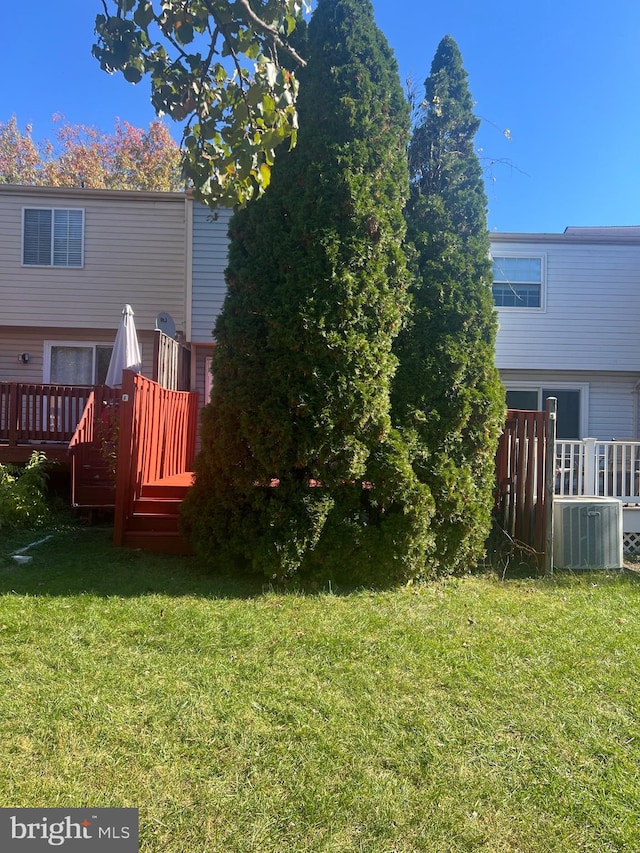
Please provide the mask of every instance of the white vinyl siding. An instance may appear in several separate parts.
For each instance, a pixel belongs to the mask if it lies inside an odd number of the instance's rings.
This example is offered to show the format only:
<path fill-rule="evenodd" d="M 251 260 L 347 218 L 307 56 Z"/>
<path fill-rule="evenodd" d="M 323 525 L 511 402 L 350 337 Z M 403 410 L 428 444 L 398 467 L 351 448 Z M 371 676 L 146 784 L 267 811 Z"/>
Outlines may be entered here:
<path fill-rule="evenodd" d="M 191 337 L 193 342 L 212 343 L 215 321 L 221 310 L 226 293 L 226 284 L 224 274 L 228 261 L 228 227 L 231 211 L 220 210 L 215 219 L 208 207 L 195 202 L 193 206 L 192 295 L 192 316 Z"/>
<path fill-rule="evenodd" d="M 501 369 L 559 371 L 568 370 L 577 371 L 640 372 L 640 240 L 615 243 L 573 242 L 558 235 L 546 242 L 543 234 L 538 239 L 501 241 L 499 235 L 492 235 L 492 252 L 495 257 L 511 253 L 526 256 L 545 255 L 544 310 L 497 308 L 499 327 L 496 342 L 496 364 Z"/>
<path fill-rule="evenodd" d="M 500 370 L 501 378 L 508 391 L 535 392 L 536 406 L 544 408 L 543 389 L 581 390 L 581 438 L 594 437 L 606 440 L 615 439 L 634 439 L 638 437 L 638 414 L 635 410 L 640 400 L 640 389 L 636 388 L 639 376 L 635 373 L 595 372 L 584 373 L 579 371 L 538 373 L 534 371 Z M 522 401 L 533 401 L 533 396 L 523 397 Z"/>
<path fill-rule="evenodd" d="M 153 331 L 158 313 L 167 312 L 173 317 L 178 332 L 185 332 L 186 285 L 185 280 L 185 197 L 176 193 L 146 193 L 35 187 L 7 187 L 0 184 L 0 310 L 2 325 L 29 328 L 80 330 L 90 340 L 87 330 L 115 332 L 126 303 L 134 308 L 137 332 Z M 84 246 L 82 268 L 23 264 L 22 238 L 23 209 L 58 209 L 65 207 L 71 209 L 84 208 Z M 65 333 L 67 340 L 76 337 Z"/>
<path fill-rule="evenodd" d="M 11 382 L 44 383 L 51 379 L 51 367 L 50 346 L 97 346 L 110 352 L 113 346 L 116 334 L 115 328 L 109 330 L 81 329 L 46 329 L 4 326 L 1 330 L 0 339 L 0 381 Z M 143 363 L 142 374 L 151 377 L 153 369 L 154 335 L 153 331 L 138 331 Z M 25 363 L 19 359 L 19 353 L 29 353 L 29 361 Z M 48 345 L 48 356 L 45 352 L 45 341 Z"/>
<path fill-rule="evenodd" d="M 83 209 L 59 208 L 23 208 L 23 265 L 28 266 L 83 267 L 84 213 Z"/>

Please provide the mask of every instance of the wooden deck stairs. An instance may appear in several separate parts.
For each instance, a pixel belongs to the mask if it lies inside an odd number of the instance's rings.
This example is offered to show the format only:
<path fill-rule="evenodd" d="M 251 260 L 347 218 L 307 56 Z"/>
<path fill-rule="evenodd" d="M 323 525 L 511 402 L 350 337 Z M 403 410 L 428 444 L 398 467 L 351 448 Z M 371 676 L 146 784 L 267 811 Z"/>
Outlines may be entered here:
<path fill-rule="evenodd" d="M 24 464 L 35 450 L 44 452 L 49 460 L 60 462 L 71 470 L 71 498 L 73 506 L 91 513 L 95 510 L 114 511 L 114 544 L 173 554 L 191 553 L 191 547 L 179 530 L 179 507 L 193 481 L 192 467 L 195 454 L 198 413 L 198 396 L 196 392 L 178 391 L 172 388 L 188 387 L 188 373 L 168 377 L 166 369 L 162 374 L 163 384 L 124 370 L 121 390 L 98 385 L 92 387 L 0 382 L 0 462 Z M 168 351 L 172 368 L 180 363 L 164 342 L 163 351 Z"/>
<path fill-rule="evenodd" d="M 180 506 L 193 481 L 193 475 L 189 472 L 177 475 L 141 485 L 140 495 L 134 500 L 133 509 L 127 520 L 126 528 L 123 534 L 123 545 L 132 548 L 139 548 L 146 551 L 171 554 L 189 554 L 193 552 L 190 544 L 179 531 L 179 512 Z"/>
<path fill-rule="evenodd" d="M 198 411 L 198 394 L 191 392 L 173 391 L 129 371 L 124 371 L 119 417 L 118 461 L 114 517 L 114 545 L 172 554 L 191 554 L 192 548 L 179 529 L 179 507 L 193 481 L 192 466 L 195 454 Z"/>
<path fill-rule="evenodd" d="M 72 474 L 71 478 L 72 498 L 72 507 L 94 509 L 99 508 L 113 508 L 115 504 L 115 478 L 112 466 L 105 457 L 100 447 L 86 445 L 71 455 Z"/>

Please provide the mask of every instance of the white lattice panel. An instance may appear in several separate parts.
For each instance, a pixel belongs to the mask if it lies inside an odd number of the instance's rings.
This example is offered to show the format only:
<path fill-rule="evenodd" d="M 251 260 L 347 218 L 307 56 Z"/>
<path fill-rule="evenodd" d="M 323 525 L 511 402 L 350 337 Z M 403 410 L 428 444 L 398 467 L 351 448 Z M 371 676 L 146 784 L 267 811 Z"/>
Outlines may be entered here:
<path fill-rule="evenodd" d="M 640 554 L 640 533 L 630 532 L 625 532 L 623 536 L 623 550 L 626 555 L 636 555 Z"/>

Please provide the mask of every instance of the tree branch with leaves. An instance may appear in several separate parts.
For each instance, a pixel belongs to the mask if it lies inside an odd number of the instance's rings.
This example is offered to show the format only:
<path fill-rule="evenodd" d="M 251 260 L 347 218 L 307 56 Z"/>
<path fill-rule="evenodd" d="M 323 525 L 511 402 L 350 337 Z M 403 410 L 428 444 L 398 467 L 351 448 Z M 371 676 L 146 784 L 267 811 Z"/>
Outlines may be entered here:
<path fill-rule="evenodd" d="M 159 116 L 166 115 L 183 124 L 183 174 L 198 199 L 213 206 L 218 204 L 235 205 L 262 193 L 269 183 L 277 145 L 287 142 L 293 148 L 297 137 L 296 101 L 298 86 L 292 67 L 305 65 L 291 38 L 305 11 L 310 11 L 310 0 L 102 0 L 103 14 L 97 14 L 95 28 L 97 39 L 92 52 L 107 73 L 121 72 L 127 81 L 137 84 L 145 77 L 150 79 L 152 105 Z"/>

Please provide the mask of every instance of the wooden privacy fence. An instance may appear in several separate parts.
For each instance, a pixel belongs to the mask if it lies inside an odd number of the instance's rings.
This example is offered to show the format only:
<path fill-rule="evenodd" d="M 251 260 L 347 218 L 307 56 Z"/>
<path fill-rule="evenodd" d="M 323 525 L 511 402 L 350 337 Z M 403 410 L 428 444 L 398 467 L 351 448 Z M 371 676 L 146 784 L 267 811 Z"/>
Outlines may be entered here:
<path fill-rule="evenodd" d="M 140 498 L 144 486 L 191 470 L 195 454 L 198 410 L 198 395 L 194 392 L 179 392 L 163 388 L 157 383 L 130 371 L 124 371 L 120 409 L 118 455 L 114 528 L 114 544 L 122 545 L 127 521 L 133 514 L 135 502 Z"/>
<path fill-rule="evenodd" d="M 500 524 L 513 539 L 530 547 L 540 557 L 544 556 L 546 565 L 551 566 L 551 517 L 553 501 L 555 420 L 555 399 L 548 400 L 549 409 L 545 412 L 508 410 L 504 432 L 501 437 L 496 458 L 496 495 L 495 514 Z"/>

